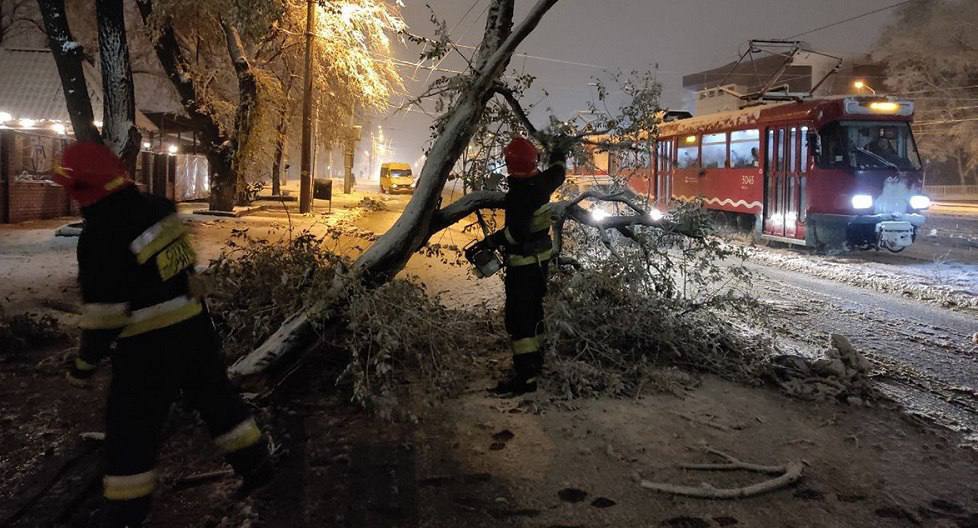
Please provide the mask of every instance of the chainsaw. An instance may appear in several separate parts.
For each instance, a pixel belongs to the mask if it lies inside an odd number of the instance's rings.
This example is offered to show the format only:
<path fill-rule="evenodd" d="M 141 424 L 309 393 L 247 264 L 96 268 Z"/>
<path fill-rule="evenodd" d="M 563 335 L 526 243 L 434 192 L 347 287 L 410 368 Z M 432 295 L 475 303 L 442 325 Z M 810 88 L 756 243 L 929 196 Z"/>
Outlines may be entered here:
<path fill-rule="evenodd" d="M 492 276 L 502 268 L 503 264 L 503 260 L 498 249 L 490 241 L 490 233 L 487 225 L 480 212 L 476 214 L 485 238 L 481 240 L 475 240 L 466 245 L 463 251 L 466 259 L 474 266 L 476 276 L 479 278 L 484 278 Z"/>

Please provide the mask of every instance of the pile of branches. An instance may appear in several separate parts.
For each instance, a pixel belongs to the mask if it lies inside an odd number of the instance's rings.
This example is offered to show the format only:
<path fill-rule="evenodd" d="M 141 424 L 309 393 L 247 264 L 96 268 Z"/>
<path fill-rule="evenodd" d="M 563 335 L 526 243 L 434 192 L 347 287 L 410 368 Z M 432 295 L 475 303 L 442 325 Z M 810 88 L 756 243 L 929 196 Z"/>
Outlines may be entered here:
<path fill-rule="evenodd" d="M 647 391 L 672 390 L 676 375 L 664 376 L 664 367 L 678 367 L 683 371 L 706 372 L 739 382 L 760 383 L 766 358 L 771 352 L 770 341 L 748 334 L 731 322 L 730 314 L 754 313 L 758 305 L 743 292 L 748 290 L 749 279 L 741 263 L 742 253 L 710 235 L 712 228 L 708 220 L 695 205 L 677 209 L 675 223 L 685 225 L 684 231 L 704 233 L 703 237 L 691 238 L 666 230 L 634 230 L 623 234 L 571 229 L 563 235 L 566 256 L 583 265 L 573 272 L 556 275 L 547 300 L 547 321 L 551 390 L 560 397 L 572 398 L 602 395 L 636 397 Z"/>
<path fill-rule="evenodd" d="M 333 328 L 336 338 L 320 343 L 314 353 L 331 354 L 330 367 L 323 375 L 333 377 L 340 390 L 347 392 L 351 401 L 383 416 L 392 416 L 398 407 L 399 386 L 407 381 L 418 382 L 422 394 L 436 398 L 454 394 L 467 379 L 475 358 L 490 350 L 506 350 L 507 342 L 497 317 L 487 311 L 448 309 L 413 279 L 397 279 L 377 287 L 367 287 L 363 281 L 346 280 L 345 301 L 337 305 L 334 311 L 313 313 L 313 323 L 318 329 Z M 290 316 L 327 295 L 339 280 L 350 277 L 350 263 L 326 247 L 333 241 L 335 232 L 318 237 L 306 232 L 287 240 L 275 241 L 253 238 L 243 230 L 235 232 L 221 256 L 214 261 L 206 274 L 210 309 L 230 362 L 249 352 L 269 336 Z"/>
<path fill-rule="evenodd" d="M 18 355 L 36 348 L 53 344 L 65 340 L 68 336 L 61 327 L 57 319 L 49 315 L 40 315 L 32 313 L 26 313 L 6 316 L 0 308 L 0 361 L 15 359 Z"/>

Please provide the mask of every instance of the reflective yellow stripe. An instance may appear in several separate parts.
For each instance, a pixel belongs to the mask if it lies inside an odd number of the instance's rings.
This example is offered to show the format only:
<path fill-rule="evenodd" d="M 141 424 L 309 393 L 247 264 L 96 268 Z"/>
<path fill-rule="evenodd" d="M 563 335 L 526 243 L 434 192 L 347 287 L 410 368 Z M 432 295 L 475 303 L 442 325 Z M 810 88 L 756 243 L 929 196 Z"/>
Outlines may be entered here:
<path fill-rule="evenodd" d="M 197 299 L 179 298 L 144 310 L 151 310 L 156 311 L 151 316 L 132 322 L 123 330 L 119 337 L 122 338 L 134 336 L 154 330 L 167 327 L 189 319 L 201 313 L 203 309 L 202 304 Z M 187 301 L 176 304 L 173 309 L 166 310 L 157 308 L 165 308 L 167 304 L 177 300 L 183 300 Z M 143 310 L 134 313 L 134 319 L 137 314 Z"/>
<path fill-rule="evenodd" d="M 524 266 L 534 264 L 539 264 L 546 260 L 548 260 L 552 257 L 553 249 L 549 248 L 535 255 L 529 256 L 517 255 L 513 254 L 508 257 L 507 264 L 508 266 L 515 267 Z"/>
<path fill-rule="evenodd" d="M 549 229 L 551 225 L 551 204 L 547 203 L 534 211 L 533 216 L 531 220 L 529 229 L 531 233 L 534 233 Z"/>
<path fill-rule="evenodd" d="M 534 336 L 535 337 L 524 338 L 512 341 L 511 345 L 514 355 L 520 355 L 538 352 L 540 348 L 540 342 L 538 337 Z"/>
<path fill-rule="evenodd" d="M 252 446 L 260 440 L 261 436 L 261 432 L 253 418 L 248 418 L 226 433 L 214 438 L 214 444 L 225 453 L 231 453 Z"/>
<path fill-rule="evenodd" d="M 136 256 L 139 263 L 144 264 L 155 254 L 187 232 L 186 228 L 175 214 L 167 217 L 150 227 L 130 243 L 130 249 Z"/>
<path fill-rule="evenodd" d="M 114 329 L 124 327 L 129 322 L 128 304 L 124 303 L 87 303 L 82 306 L 82 314 L 79 321 L 79 327 L 83 329 Z"/>
<path fill-rule="evenodd" d="M 155 488 L 156 480 L 156 474 L 155 470 L 145 472 L 133 475 L 115 476 L 106 475 L 103 479 L 104 497 L 110 500 L 128 500 L 142 497 L 150 495 Z"/>
<path fill-rule="evenodd" d="M 119 188 L 126 183 L 126 179 L 120 175 L 119 177 L 115 178 L 107 183 L 104 187 L 105 190 L 112 191 Z"/>
<path fill-rule="evenodd" d="M 74 361 L 75 368 L 81 371 L 91 371 L 96 369 L 97 365 L 89 363 L 81 358 L 77 356 Z"/>

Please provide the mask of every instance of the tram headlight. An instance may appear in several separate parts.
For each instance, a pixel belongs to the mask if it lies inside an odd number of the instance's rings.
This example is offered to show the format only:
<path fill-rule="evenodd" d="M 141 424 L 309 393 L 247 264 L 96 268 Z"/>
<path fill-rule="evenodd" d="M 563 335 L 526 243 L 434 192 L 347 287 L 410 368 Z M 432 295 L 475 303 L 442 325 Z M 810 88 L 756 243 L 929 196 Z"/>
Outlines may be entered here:
<path fill-rule="evenodd" d="M 868 209 L 872 207 L 873 203 L 873 199 L 871 195 L 862 194 L 852 195 L 851 204 L 854 209 Z"/>
<path fill-rule="evenodd" d="M 909 201 L 910 207 L 915 210 L 921 210 L 929 208 L 931 205 L 931 201 L 929 197 L 922 195 L 912 195 Z"/>

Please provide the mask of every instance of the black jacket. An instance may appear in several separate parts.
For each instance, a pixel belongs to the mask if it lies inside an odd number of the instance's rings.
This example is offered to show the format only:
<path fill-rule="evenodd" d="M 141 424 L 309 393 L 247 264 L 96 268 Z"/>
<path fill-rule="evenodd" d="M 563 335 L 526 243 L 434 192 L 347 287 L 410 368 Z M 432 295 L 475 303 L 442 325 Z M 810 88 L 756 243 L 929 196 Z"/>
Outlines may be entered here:
<path fill-rule="evenodd" d="M 78 243 L 77 254 L 83 304 L 81 359 L 93 364 L 107 354 L 114 340 L 134 328 L 133 312 L 158 305 L 176 299 L 191 301 L 189 280 L 192 273 L 195 257 L 186 236 L 187 230 L 177 218 L 174 203 L 166 199 L 138 192 L 133 186 L 113 194 L 82 210 L 85 224 Z"/>
<path fill-rule="evenodd" d="M 529 178 L 508 178 L 509 188 L 505 200 L 505 229 L 494 234 L 492 239 L 500 245 L 506 245 L 511 253 L 520 254 L 530 254 L 521 246 L 544 237 L 549 241 L 549 230 L 539 231 L 533 229 L 534 214 L 550 202 L 551 195 L 564 183 L 566 174 L 565 163 L 565 153 L 556 152 L 551 155 L 551 164 L 547 169 Z M 510 236 L 506 236 L 507 230 Z"/>

